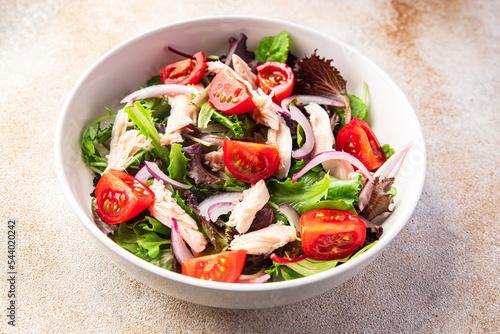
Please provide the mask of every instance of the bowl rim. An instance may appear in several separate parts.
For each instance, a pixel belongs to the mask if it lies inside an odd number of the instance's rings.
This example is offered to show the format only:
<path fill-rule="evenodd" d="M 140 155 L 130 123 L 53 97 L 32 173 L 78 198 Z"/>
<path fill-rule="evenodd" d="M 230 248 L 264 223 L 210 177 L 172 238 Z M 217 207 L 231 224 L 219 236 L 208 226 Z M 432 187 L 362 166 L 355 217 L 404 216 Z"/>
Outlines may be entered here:
<path fill-rule="evenodd" d="M 364 269 L 363 264 L 375 259 L 380 252 L 395 238 L 406 224 L 413 213 L 418 202 L 424 185 L 426 168 L 425 142 L 421 126 L 416 114 L 403 91 L 386 72 L 369 58 L 352 46 L 332 36 L 312 28 L 291 22 L 273 18 L 245 15 L 225 15 L 221 16 L 206 16 L 169 23 L 137 34 L 123 41 L 102 55 L 81 75 L 72 88 L 61 109 L 56 128 L 54 146 L 55 170 L 60 183 L 71 207 L 80 221 L 91 234 L 110 250 L 130 263 L 156 275 L 179 283 L 211 290 L 246 292 L 256 292 L 294 288 L 334 278 L 359 266 Z M 424 154 L 422 165 L 419 176 L 421 178 L 420 189 L 414 193 L 412 206 L 397 219 L 404 221 L 389 231 L 384 231 L 384 237 L 366 252 L 355 258 L 341 265 L 317 274 L 293 280 L 276 282 L 269 282 L 265 284 L 240 284 L 206 281 L 190 277 L 164 269 L 139 258 L 121 247 L 99 230 L 93 221 L 89 219 L 78 203 L 70 188 L 63 166 L 63 142 L 64 124 L 68 117 L 69 106 L 82 85 L 97 67 L 109 57 L 118 52 L 130 44 L 164 30 L 202 22 L 205 24 L 237 21 L 265 22 L 279 26 L 291 27 L 314 34 L 331 41 L 340 47 L 345 48 L 368 63 L 404 97 L 404 102 L 407 106 L 409 114 L 415 122 L 418 134 L 421 139 L 420 148 Z"/>

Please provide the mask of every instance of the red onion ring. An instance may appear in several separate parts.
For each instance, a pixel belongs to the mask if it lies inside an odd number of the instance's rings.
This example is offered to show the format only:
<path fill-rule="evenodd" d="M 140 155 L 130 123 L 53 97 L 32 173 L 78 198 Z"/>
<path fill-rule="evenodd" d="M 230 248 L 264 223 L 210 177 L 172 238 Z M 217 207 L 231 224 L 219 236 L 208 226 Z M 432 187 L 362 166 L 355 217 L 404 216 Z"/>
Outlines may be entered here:
<path fill-rule="evenodd" d="M 225 192 L 214 195 L 207 198 L 198 205 L 199 212 L 205 219 L 210 220 L 208 212 L 209 208 L 213 205 L 217 203 L 226 202 L 239 202 L 242 198 L 243 195 L 242 192 Z"/>
<path fill-rule="evenodd" d="M 303 159 L 309 156 L 312 152 L 314 148 L 315 144 L 315 138 L 313 130 L 311 125 L 309 121 L 305 115 L 295 106 L 290 106 L 290 117 L 299 123 L 303 129 L 305 134 L 305 141 L 302 147 L 292 152 L 292 157 L 296 159 Z"/>
<path fill-rule="evenodd" d="M 176 219 L 172 217 L 171 240 L 171 245 L 172 253 L 175 258 L 180 264 L 184 261 L 194 258 L 193 254 L 189 250 L 186 245 L 180 233 Z"/>
<path fill-rule="evenodd" d="M 152 176 L 147 167 L 148 166 L 143 166 L 143 167 L 139 169 L 139 170 L 135 175 L 134 177 L 138 180 L 144 183 L 145 182 Z"/>
<path fill-rule="evenodd" d="M 194 87 L 185 85 L 171 84 L 166 84 L 162 85 L 156 85 L 143 88 L 128 95 L 121 100 L 120 103 L 127 103 L 133 101 L 152 97 L 156 97 L 166 95 L 170 95 L 187 93 L 198 94 L 199 90 Z"/>
<path fill-rule="evenodd" d="M 295 100 L 296 100 L 301 104 L 306 105 L 304 104 L 315 103 L 321 105 L 331 105 L 340 107 L 344 107 L 345 103 L 339 100 L 320 96 L 310 95 L 291 95 L 281 101 L 281 107 L 283 111 L 281 112 L 287 113 L 288 109 L 288 104 Z"/>
<path fill-rule="evenodd" d="M 210 221 L 215 222 L 219 217 L 220 216 L 226 214 L 232 210 L 235 206 L 236 204 L 232 202 L 219 202 L 213 204 L 208 208 L 207 213 L 210 220 Z"/>
<path fill-rule="evenodd" d="M 162 172 L 156 163 L 148 161 L 146 161 L 145 164 L 149 172 L 154 178 L 162 181 L 165 183 L 172 185 L 174 188 L 181 189 L 185 190 L 190 189 L 190 186 L 172 179 Z"/>
<path fill-rule="evenodd" d="M 356 158 L 350 154 L 346 152 L 340 151 L 326 151 L 316 155 L 297 173 L 292 176 L 292 183 L 295 182 L 307 172 L 314 167 L 319 164 L 329 160 L 344 160 L 350 163 L 360 170 L 373 184 L 374 178 L 365 166 Z"/>
<path fill-rule="evenodd" d="M 252 278 L 239 278 L 235 283 L 251 284 L 255 284 L 264 283 L 271 278 L 269 274 L 265 274 L 258 277 Z"/>

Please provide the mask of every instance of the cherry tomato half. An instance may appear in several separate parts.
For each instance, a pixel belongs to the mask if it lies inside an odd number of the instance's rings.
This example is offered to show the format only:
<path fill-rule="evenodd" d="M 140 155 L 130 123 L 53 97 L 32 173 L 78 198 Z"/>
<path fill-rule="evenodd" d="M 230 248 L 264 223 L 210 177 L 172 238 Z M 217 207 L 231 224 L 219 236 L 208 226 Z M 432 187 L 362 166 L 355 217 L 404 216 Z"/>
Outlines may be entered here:
<path fill-rule="evenodd" d="M 337 136 L 336 143 L 336 149 L 350 153 L 357 158 L 371 171 L 377 170 L 386 160 L 386 158 L 382 150 L 378 140 L 368 124 L 359 118 L 354 118 L 340 130 Z"/>
<path fill-rule="evenodd" d="M 102 175 L 95 189 L 96 201 L 96 210 L 101 219 L 110 224 L 117 224 L 128 220 L 136 216 L 143 211 L 154 202 L 155 197 L 153 192 L 143 183 L 139 181 L 132 176 L 124 172 L 118 170 L 110 169 Z"/>
<path fill-rule="evenodd" d="M 356 215 L 348 211 L 333 209 L 316 209 L 304 213 L 300 218 L 300 223 L 302 246 L 305 254 L 312 259 L 321 260 L 331 260 L 344 258 L 352 253 L 364 244 L 366 236 L 366 224 Z"/>
<path fill-rule="evenodd" d="M 205 280 L 232 283 L 236 282 L 242 272 L 245 263 L 246 255 L 246 251 L 242 250 L 236 251 L 229 251 L 221 253 L 199 257 L 184 261 L 181 263 L 182 270 L 182 274 L 188 276 Z"/>
<path fill-rule="evenodd" d="M 226 70 L 223 70 L 214 77 L 211 82 L 208 94 L 210 103 L 218 110 L 226 114 L 240 114 L 248 112 L 256 108 L 249 91 L 246 85 L 233 76 L 233 74 Z"/>
<path fill-rule="evenodd" d="M 274 92 L 274 97 L 278 103 L 285 98 L 291 95 L 294 85 L 294 75 L 292 69 L 284 63 L 276 62 L 267 62 L 255 67 L 258 73 L 257 78 L 257 85 L 268 95 L 272 92 Z"/>
<path fill-rule="evenodd" d="M 261 143 L 232 140 L 225 139 L 223 145 L 223 155 L 225 166 L 234 177 L 244 182 L 255 183 L 262 179 L 266 179 L 274 173 L 279 163 L 279 151 L 277 146 Z"/>
<path fill-rule="evenodd" d="M 160 77 L 161 81 L 165 84 L 181 84 L 185 85 L 192 84 L 196 83 L 200 81 L 205 71 L 206 65 L 206 59 L 204 54 L 201 50 L 192 57 L 166 66 L 160 69 Z"/>

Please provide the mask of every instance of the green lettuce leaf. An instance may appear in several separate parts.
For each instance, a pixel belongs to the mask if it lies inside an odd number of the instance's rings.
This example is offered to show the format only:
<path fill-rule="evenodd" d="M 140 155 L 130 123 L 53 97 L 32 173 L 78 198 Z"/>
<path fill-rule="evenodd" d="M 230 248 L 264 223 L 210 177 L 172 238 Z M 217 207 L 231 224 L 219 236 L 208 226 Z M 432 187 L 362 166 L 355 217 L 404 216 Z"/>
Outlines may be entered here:
<path fill-rule="evenodd" d="M 268 36 L 263 38 L 259 44 L 255 53 L 256 58 L 260 64 L 269 61 L 275 61 L 283 63 L 286 63 L 288 56 L 290 40 L 289 35 L 286 31 L 281 31 L 278 35 L 274 36 Z"/>
<path fill-rule="evenodd" d="M 168 167 L 169 177 L 179 182 L 183 183 L 187 183 L 187 176 L 186 178 L 187 171 L 187 167 L 189 159 L 185 156 L 182 151 L 181 153 L 182 145 L 177 143 L 171 144 L 170 156 L 169 154 L 170 163 Z"/>
<path fill-rule="evenodd" d="M 297 262 L 284 264 L 279 264 L 273 261 L 275 268 L 265 271 L 271 275 L 278 275 L 279 271 L 285 280 L 289 280 L 312 275 L 326 271 L 331 269 L 335 267 L 340 264 L 344 263 L 360 255 L 375 245 L 378 242 L 376 241 L 371 244 L 364 247 L 358 251 L 354 254 L 342 259 L 336 260 L 325 261 L 315 260 L 308 258 Z"/>
<path fill-rule="evenodd" d="M 320 201 L 320 202 L 309 205 L 304 209 L 305 212 L 317 209 L 334 209 L 343 210 L 351 212 L 355 214 L 358 214 L 356 210 L 352 204 L 347 204 L 344 200 L 340 199 L 338 200 L 330 200 Z"/>
<path fill-rule="evenodd" d="M 317 202 L 327 195 L 330 184 L 330 180 L 329 176 L 325 174 L 325 176 L 320 180 L 312 184 L 309 184 L 301 180 L 294 183 L 293 184 L 291 179 L 289 178 L 282 182 L 273 178 L 267 182 L 267 187 L 271 195 L 270 197 L 270 201 L 277 205 L 287 204 L 291 206 L 301 214 L 305 212 L 304 209 L 309 205 Z"/>
<path fill-rule="evenodd" d="M 109 123 L 104 127 L 100 127 L 102 126 L 101 122 L 107 119 L 115 117 L 107 107 L 108 115 L 101 117 L 92 123 L 82 136 L 81 141 L 82 158 L 89 168 L 95 172 L 101 174 L 103 173 L 107 166 L 107 161 L 103 153 L 99 152 L 98 146 L 111 138 L 112 128 L 113 124 Z"/>
<path fill-rule="evenodd" d="M 153 150 L 158 157 L 167 165 L 169 165 L 169 151 L 167 147 L 161 145 L 160 141 L 161 137 L 155 127 L 152 118 L 151 110 L 146 109 L 140 102 L 136 101 L 130 106 L 125 108 L 125 111 L 139 129 L 140 132 L 147 138 L 151 138 L 154 148 Z"/>
<path fill-rule="evenodd" d="M 327 200 L 342 200 L 348 204 L 352 204 L 358 200 L 358 194 L 362 187 L 360 182 L 362 177 L 359 174 L 358 178 L 351 180 L 340 180 L 330 176 L 330 183 L 327 196 L 326 197 Z"/>

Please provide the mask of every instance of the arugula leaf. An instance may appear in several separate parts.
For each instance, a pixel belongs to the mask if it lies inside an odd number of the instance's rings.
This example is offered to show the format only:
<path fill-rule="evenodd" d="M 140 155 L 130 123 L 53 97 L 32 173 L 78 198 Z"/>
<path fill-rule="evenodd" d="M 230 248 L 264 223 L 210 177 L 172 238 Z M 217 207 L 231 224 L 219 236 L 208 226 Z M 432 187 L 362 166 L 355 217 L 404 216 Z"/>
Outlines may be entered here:
<path fill-rule="evenodd" d="M 223 115 L 223 114 L 216 110 L 214 110 L 212 114 L 212 118 L 232 131 L 236 139 L 237 138 L 242 138 L 244 137 L 244 133 L 242 127 L 241 128 L 241 123 L 238 119 L 237 115 L 235 114 L 228 116 Z"/>
<path fill-rule="evenodd" d="M 263 37 L 257 48 L 255 55 L 259 63 L 259 64 L 264 63 L 268 61 L 275 61 L 283 63 L 286 63 L 288 56 L 290 40 L 289 35 L 286 31 L 283 31 L 278 34 L 279 35 Z"/>
<path fill-rule="evenodd" d="M 230 191 L 243 191 L 249 189 L 248 185 L 244 182 L 233 177 L 228 177 L 227 179 L 226 177 L 223 187 L 224 190 L 229 192 Z"/>
<path fill-rule="evenodd" d="M 141 247 L 147 250 L 148 250 L 148 254 L 149 256 L 154 258 L 159 254 L 160 250 L 160 246 L 166 244 L 170 244 L 170 240 L 162 238 L 155 233 L 154 232 L 150 232 L 150 233 L 145 234 L 138 240 L 137 244 Z"/>
<path fill-rule="evenodd" d="M 351 110 L 349 97 L 346 90 L 346 82 L 341 75 L 338 69 L 330 64 L 334 61 L 319 57 L 315 52 L 309 57 L 305 57 L 297 63 L 294 87 L 294 92 L 302 94 L 317 95 L 331 98 L 345 103 L 344 112 L 345 119 L 349 121 L 351 118 Z"/>
<path fill-rule="evenodd" d="M 103 173 L 107 166 L 107 160 L 103 157 L 94 143 L 101 144 L 105 142 L 111 138 L 113 124 L 109 123 L 107 127 L 101 128 L 101 122 L 107 119 L 116 117 L 107 107 L 108 115 L 101 117 L 92 123 L 82 136 L 81 141 L 82 158 L 89 168 L 95 172 L 101 174 Z"/>
<path fill-rule="evenodd" d="M 149 80 L 147 81 L 146 86 L 160 85 L 164 83 L 161 80 L 160 75 L 156 75 L 158 76 L 154 76 Z"/>
<path fill-rule="evenodd" d="M 188 182 L 186 176 L 188 163 L 189 159 L 181 151 L 182 145 L 178 143 L 173 143 L 171 147 L 169 158 L 170 158 L 170 163 L 168 167 L 169 177 L 179 182 L 186 183 Z"/>
<path fill-rule="evenodd" d="M 161 120 L 170 115 L 171 106 L 170 105 L 165 97 L 164 95 L 163 97 L 159 98 L 154 97 L 143 99 L 139 102 L 146 108 L 152 111 L 151 116 L 155 119 Z"/>
<path fill-rule="evenodd" d="M 162 146 L 160 142 L 161 137 L 155 127 L 152 118 L 151 111 L 145 108 L 140 102 L 136 101 L 130 106 L 125 108 L 125 111 L 139 129 L 142 134 L 147 138 L 151 138 L 154 147 L 153 152 L 167 165 L 169 165 L 169 151 L 166 146 Z"/>
<path fill-rule="evenodd" d="M 271 195 L 270 197 L 270 201 L 277 205 L 287 204 L 291 206 L 301 214 L 305 212 L 304 210 L 306 206 L 315 203 L 327 195 L 330 183 L 329 177 L 326 173 L 323 179 L 311 184 L 306 183 L 301 180 L 294 183 L 293 184 L 291 179 L 289 178 L 282 182 L 273 178 L 267 182 L 267 187 Z"/>

